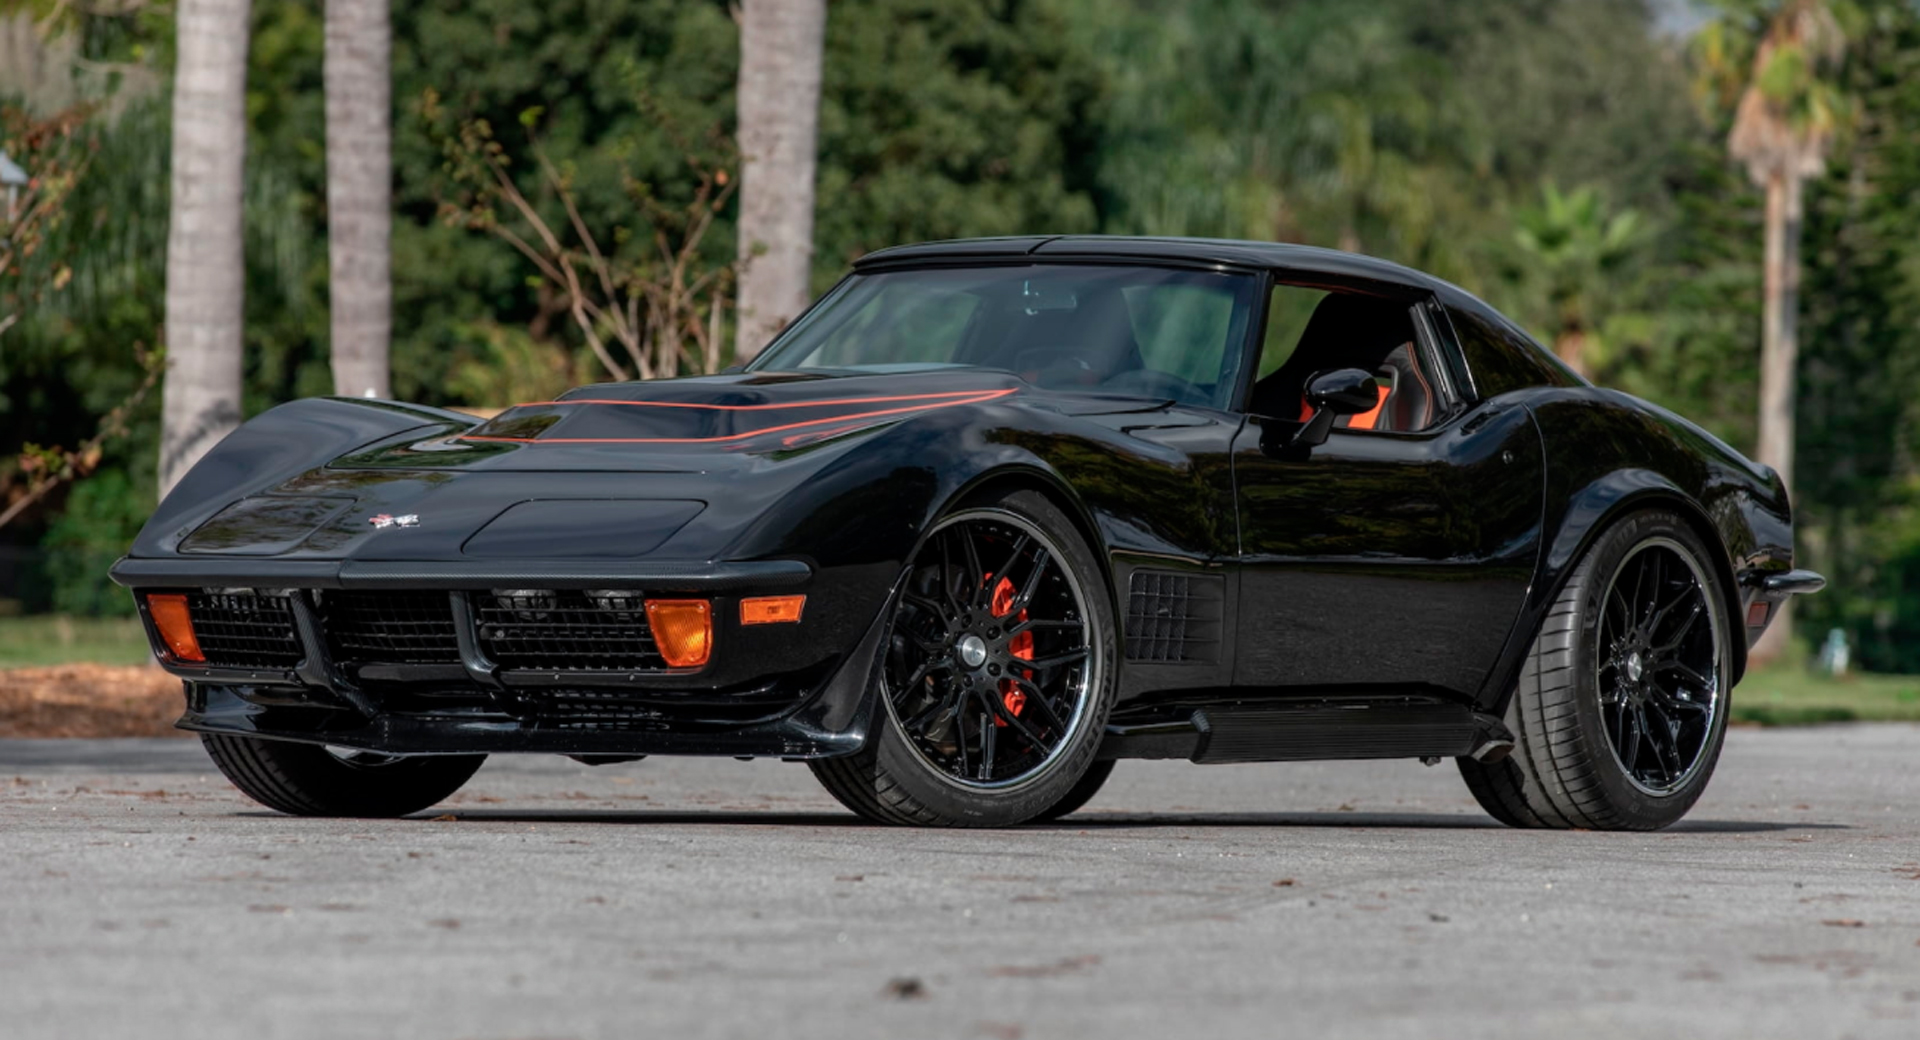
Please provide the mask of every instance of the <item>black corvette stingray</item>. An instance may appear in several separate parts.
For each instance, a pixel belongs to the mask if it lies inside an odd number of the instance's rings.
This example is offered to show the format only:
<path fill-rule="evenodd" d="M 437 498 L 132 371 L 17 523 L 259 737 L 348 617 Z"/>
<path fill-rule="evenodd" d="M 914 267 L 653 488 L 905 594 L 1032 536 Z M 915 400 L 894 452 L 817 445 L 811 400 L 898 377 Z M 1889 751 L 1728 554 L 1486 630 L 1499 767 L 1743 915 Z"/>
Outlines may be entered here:
<path fill-rule="evenodd" d="M 588 387 L 479 421 L 459 413 L 384 401 L 305 399 L 266 412 L 223 441 L 167 497 L 112 576 L 134 590 L 161 663 L 186 681 L 185 717 L 235 784 L 266 805 L 295 814 L 413 813 L 451 794 L 490 752 L 547 752 L 603 763 L 657 753 L 803 759 L 836 797 L 864 817 L 896 823 L 993 826 L 1060 817 L 1087 802 L 1120 758 L 1185 758 L 1202 764 L 1324 758 L 1452 758 L 1487 811 L 1518 827 L 1655 828 L 1680 818 L 1709 781 L 1748 650 L 1785 598 L 1823 583 L 1793 566 L 1790 507 L 1781 479 L 1675 414 L 1574 376 L 1510 322 L 1455 286 L 1379 260 L 1301 247 L 1220 241 L 1033 237 L 913 245 L 872 254 L 740 373 Z"/>

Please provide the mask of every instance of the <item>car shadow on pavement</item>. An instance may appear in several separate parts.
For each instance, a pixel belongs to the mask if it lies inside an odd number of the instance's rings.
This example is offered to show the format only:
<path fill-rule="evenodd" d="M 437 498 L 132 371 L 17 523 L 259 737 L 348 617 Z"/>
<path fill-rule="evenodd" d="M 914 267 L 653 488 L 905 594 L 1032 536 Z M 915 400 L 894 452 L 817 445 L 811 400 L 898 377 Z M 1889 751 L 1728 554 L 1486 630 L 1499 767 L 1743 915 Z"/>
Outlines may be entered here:
<path fill-rule="evenodd" d="M 1259 828 L 1279 830 L 1303 828 L 1445 830 L 1509 830 L 1491 817 L 1457 813 L 1281 812 L 1277 813 L 1207 812 L 1132 813 L 1095 811 L 1050 823 L 1026 825 L 1017 829 L 1034 831 L 1105 832 L 1167 828 Z M 736 809 L 631 811 L 590 809 L 538 811 L 449 807 L 442 812 L 411 817 L 419 822 L 598 825 L 611 826 L 699 826 L 871 828 L 883 826 L 843 813 L 742 810 Z M 1660 833 L 1727 834 L 1851 829 L 1840 824 L 1735 820 L 1686 820 Z M 270 818 L 271 813 L 252 814 Z"/>

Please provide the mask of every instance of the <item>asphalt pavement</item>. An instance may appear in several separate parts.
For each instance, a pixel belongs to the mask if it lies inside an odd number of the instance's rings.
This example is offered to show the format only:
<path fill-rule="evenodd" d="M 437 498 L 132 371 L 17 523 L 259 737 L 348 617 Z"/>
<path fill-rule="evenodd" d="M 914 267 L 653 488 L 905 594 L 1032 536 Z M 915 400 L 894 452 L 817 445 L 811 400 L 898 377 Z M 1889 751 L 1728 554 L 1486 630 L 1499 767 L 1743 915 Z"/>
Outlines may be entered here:
<path fill-rule="evenodd" d="M 1920 1037 L 1920 726 L 1855 726 L 1733 733 L 1710 792 L 1681 826 L 1654 835 L 1511 832 L 1479 813 L 1452 768 L 1405 762 L 1208 766 L 1125 762 L 1090 808 L 1057 825 L 999 832 L 916 831 L 862 825 L 830 800 L 801 765 L 679 759 L 588 768 L 559 758 L 496 758 L 449 804 L 414 819 L 378 822 L 287 819 L 255 807 L 224 783 L 194 740 L 0 742 L 0 1038 L 544 1037 L 1782 1037 Z"/>

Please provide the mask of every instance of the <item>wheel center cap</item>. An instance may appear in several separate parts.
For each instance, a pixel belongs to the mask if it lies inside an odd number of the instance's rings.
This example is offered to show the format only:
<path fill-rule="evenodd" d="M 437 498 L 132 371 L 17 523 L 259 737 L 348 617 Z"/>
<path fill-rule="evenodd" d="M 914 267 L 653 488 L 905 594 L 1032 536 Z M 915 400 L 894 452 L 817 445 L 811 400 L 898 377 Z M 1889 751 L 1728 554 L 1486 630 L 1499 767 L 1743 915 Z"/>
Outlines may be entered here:
<path fill-rule="evenodd" d="M 1644 658 L 1639 652 L 1634 652 L 1627 659 L 1625 663 L 1625 670 L 1629 680 L 1636 683 L 1640 681 L 1644 672 Z"/>
<path fill-rule="evenodd" d="M 984 664 L 988 655 L 986 643 L 980 636 L 970 634 L 961 638 L 956 645 L 956 651 L 961 662 L 968 668 L 977 668 Z"/>

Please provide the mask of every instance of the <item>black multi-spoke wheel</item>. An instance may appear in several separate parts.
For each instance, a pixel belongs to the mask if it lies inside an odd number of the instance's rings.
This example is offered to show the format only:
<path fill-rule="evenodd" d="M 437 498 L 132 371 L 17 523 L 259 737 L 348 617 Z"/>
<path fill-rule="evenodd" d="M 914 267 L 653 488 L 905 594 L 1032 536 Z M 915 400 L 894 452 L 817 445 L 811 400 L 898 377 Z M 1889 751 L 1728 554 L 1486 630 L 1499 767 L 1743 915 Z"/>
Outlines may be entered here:
<path fill-rule="evenodd" d="M 1506 717 L 1518 740 L 1512 756 L 1491 765 L 1461 758 L 1459 768 L 1479 802 L 1495 817 L 1514 826 L 1644 830 L 1667 826 L 1684 815 L 1707 785 L 1724 738 L 1732 651 L 1725 594 L 1702 539 L 1680 517 L 1651 511 L 1631 515 L 1599 536 L 1579 563 L 1541 625 Z"/>
<path fill-rule="evenodd" d="M 963 785 L 990 788 L 1017 785 L 1041 771 L 1061 751 L 1083 715 L 1091 669 L 1084 595 L 1045 534 L 1032 522 L 1008 512 L 981 510 L 960 513 L 937 527 L 909 575 L 888 648 L 884 687 L 894 723 L 931 768 Z"/>
<path fill-rule="evenodd" d="M 203 734 L 203 743 L 216 765 L 244 794 L 270 808 L 297 816 L 398 817 L 423 810 L 454 794 L 486 760 L 482 755 L 394 756 L 334 747 L 221 734 Z"/>
<path fill-rule="evenodd" d="M 1603 604 L 1599 648 L 1603 656 L 1596 676 L 1609 745 L 1629 779 L 1648 793 L 1663 794 L 1678 788 L 1699 765 L 1713 735 L 1720 708 L 1721 651 L 1707 579 L 1685 549 L 1669 539 L 1655 537 L 1641 544 L 1618 566 Z"/>
<path fill-rule="evenodd" d="M 875 684 L 881 712 L 867 747 L 858 755 L 815 763 L 815 771 L 835 797 L 866 817 L 887 822 L 1001 827 L 1038 818 L 1066 802 L 1092 762 L 1107 711 L 1112 624 L 1096 563 L 1064 515 L 1041 495 L 1017 492 L 952 513 L 930 531 L 906 572 L 889 625 Z"/>

